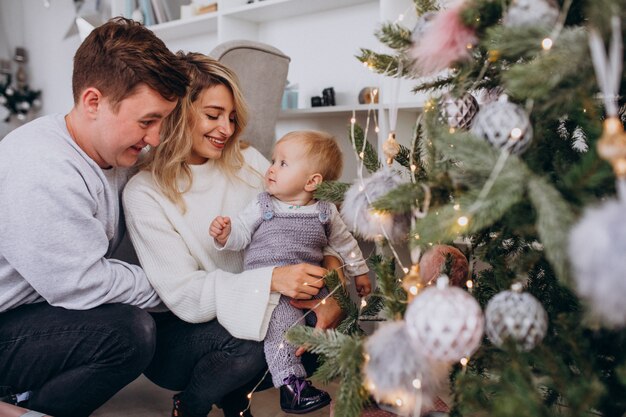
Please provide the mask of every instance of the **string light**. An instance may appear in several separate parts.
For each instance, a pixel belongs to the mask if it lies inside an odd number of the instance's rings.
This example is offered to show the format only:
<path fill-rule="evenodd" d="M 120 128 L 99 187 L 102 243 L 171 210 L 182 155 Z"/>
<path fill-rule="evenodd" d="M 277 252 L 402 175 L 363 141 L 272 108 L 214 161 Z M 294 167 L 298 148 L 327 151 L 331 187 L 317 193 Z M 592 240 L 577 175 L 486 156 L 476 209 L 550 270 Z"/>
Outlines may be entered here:
<path fill-rule="evenodd" d="M 402 399 L 400 398 L 396 398 L 395 402 L 398 407 L 401 407 L 403 403 Z"/>
<path fill-rule="evenodd" d="M 361 308 L 363 308 L 367 305 L 367 301 L 365 299 L 361 299 Z"/>
<path fill-rule="evenodd" d="M 544 38 L 541 43 L 543 49 L 547 51 L 550 50 L 553 45 L 553 43 L 552 39 L 548 38 Z"/>
<path fill-rule="evenodd" d="M 411 164 L 410 168 L 412 172 L 415 172 L 417 170 L 417 166 L 415 164 Z"/>
<path fill-rule="evenodd" d="M 417 390 L 421 389 L 421 380 L 417 378 L 412 381 L 412 386 L 413 384 L 414 388 L 419 389 Z"/>
<path fill-rule="evenodd" d="M 460 363 L 463 367 L 466 367 L 469 361 L 470 360 L 466 357 L 462 357 L 464 358 L 461 358 Z"/>
<path fill-rule="evenodd" d="M 248 399 L 251 399 L 252 397 L 252 393 L 248 393 L 247 396 Z"/>
<path fill-rule="evenodd" d="M 463 227 L 468 225 L 469 221 L 468 217 L 466 216 L 460 216 L 457 220 L 458 225 Z"/>
<path fill-rule="evenodd" d="M 472 280 L 467 280 L 466 283 L 466 287 L 469 289 L 473 288 L 474 285 Z"/>
<path fill-rule="evenodd" d="M 284 348 L 284 344 L 281 342 L 279 345 L 279 349 L 280 349 Z"/>
<path fill-rule="evenodd" d="M 420 235 L 419 234 L 415 234 L 414 237 L 415 240 L 419 240 L 420 239 Z"/>
<path fill-rule="evenodd" d="M 521 138 L 522 134 L 523 133 L 521 129 L 517 127 L 516 127 L 511 130 L 510 136 L 513 140 L 517 140 Z"/>
<path fill-rule="evenodd" d="M 460 209 L 460 203 L 459 205 L 458 203 L 453 206 L 453 207 L 455 211 L 461 210 Z"/>
<path fill-rule="evenodd" d="M 374 129 L 376 133 L 379 133 L 380 131 L 379 127 L 377 126 L 376 125 Z"/>
<path fill-rule="evenodd" d="M 449 133 L 453 134 L 454 132 L 455 134 L 455 129 L 454 127 L 450 127 L 449 129 Z"/>
<path fill-rule="evenodd" d="M 360 152 L 359 155 L 359 156 L 362 160 L 364 157 L 364 152 Z"/>
<path fill-rule="evenodd" d="M 350 120 L 351 125 L 352 124 L 355 124 L 356 122 L 356 118 L 352 117 Z"/>

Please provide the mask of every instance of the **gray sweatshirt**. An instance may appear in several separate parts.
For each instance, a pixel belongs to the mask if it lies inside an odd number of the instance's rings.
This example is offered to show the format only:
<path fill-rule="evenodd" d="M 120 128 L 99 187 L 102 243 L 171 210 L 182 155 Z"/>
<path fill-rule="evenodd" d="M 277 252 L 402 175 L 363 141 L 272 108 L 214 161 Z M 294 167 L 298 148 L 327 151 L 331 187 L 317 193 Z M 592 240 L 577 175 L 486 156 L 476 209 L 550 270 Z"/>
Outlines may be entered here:
<path fill-rule="evenodd" d="M 68 132 L 62 114 L 40 118 L 13 131 L 0 141 L 0 312 L 25 304 L 46 301 L 52 305 L 72 309 L 87 309 L 108 303 L 124 303 L 146 308 L 158 306 L 159 300 L 140 267 L 108 258 L 120 240 L 123 224 L 120 220 L 120 193 L 128 179 L 129 170 L 117 168 L 103 170 L 75 144 Z"/>

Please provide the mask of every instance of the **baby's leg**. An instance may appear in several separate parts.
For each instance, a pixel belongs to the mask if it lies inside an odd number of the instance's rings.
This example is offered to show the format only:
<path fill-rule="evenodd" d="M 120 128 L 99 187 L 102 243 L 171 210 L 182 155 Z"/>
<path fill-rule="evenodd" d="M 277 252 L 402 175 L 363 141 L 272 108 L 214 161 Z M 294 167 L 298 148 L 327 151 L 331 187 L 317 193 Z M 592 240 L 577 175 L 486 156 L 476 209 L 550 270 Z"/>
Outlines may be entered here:
<path fill-rule="evenodd" d="M 306 372 L 301 362 L 300 358 L 294 355 L 298 347 L 290 345 L 285 339 L 284 334 L 294 323 L 303 324 L 303 311 L 290 305 L 289 297 L 281 296 L 278 304 L 274 310 L 269 324 L 267 333 L 264 344 L 265 354 L 267 363 L 272 376 L 272 380 L 275 387 L 279 387 L 285 384 L 284 380 L 291 375 L 302 378 L 306 378 Z"/>

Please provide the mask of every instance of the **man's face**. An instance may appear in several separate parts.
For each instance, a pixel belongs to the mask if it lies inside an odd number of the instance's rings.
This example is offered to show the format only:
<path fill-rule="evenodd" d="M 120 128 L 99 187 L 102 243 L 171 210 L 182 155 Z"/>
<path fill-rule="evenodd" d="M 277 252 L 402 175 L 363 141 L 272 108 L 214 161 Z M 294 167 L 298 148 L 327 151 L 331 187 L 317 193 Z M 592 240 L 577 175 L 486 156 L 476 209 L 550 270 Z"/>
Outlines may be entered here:
<path fill-rule="evenodd" d="M 121 101 L 118 105 L 117 112 L 114 112 L 109 100 L 104 98 L 98 108 L 94 128 L 94 141 L 93 145 L 96 155 L 92 156 L 98 165 L 104 168 L 112 166 L 119 167 L 129 167 L 135 164 L 142 149 L 148 145 L 157 147 L 160 142 L 159 135 L 163 119 L 172 112 L 176 105 L 177 101 L 168 101 L 157 92 L 146 85 L 140 85 L 135 93 Z"/>

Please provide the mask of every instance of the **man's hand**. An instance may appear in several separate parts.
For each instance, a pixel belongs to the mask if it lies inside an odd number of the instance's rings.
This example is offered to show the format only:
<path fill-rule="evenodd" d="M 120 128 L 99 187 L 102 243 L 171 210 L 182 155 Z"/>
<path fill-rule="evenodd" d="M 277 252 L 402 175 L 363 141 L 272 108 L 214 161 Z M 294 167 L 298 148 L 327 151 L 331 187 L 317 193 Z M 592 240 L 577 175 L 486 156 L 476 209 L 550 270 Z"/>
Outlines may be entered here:
<path fill-rule="evenodd" d="M 229 217 L 217 216 L 212 222 L 210 226 L 209 231 L 210 236 L 214 238 L 221 246 L 225 245 L 231 232 L 231 221 Z"/>

